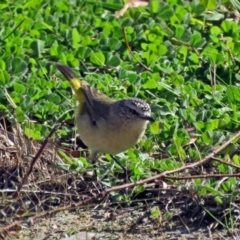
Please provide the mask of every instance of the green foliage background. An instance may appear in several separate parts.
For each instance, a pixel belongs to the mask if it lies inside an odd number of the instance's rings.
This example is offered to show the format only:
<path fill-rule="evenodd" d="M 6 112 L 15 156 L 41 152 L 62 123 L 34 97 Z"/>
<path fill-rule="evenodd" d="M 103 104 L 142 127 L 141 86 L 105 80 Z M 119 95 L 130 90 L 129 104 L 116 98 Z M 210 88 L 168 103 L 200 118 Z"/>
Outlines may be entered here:
<path fill-rule="evenodd" d="M 26 135 L 37 140 L 44 139 L 54 124 L 61 120 L 72 121 L 74 107 L 69 84 L 55 68 L 54 62 L 64 63 L 75 69 L 84 79 L 109 96 L 119 99 L 129 96 L 143 98 L 151 104 L 154 117 L 157 121 L 151 125 L 147 133 L 148 138 L 140 142 L 141 151 L 130 149 L 125 156 L 129 161 L 133 174 L 132 181 L 154 174 L 152 170 L 160 171 L 173 169 L 189 161 L 198 161 L 224 142 L 239 129 L 240 113 L 240 70 L 239 66 L 240 52 L 240 30 L 239 19 L 234 13 L 237 2 L 206 0 L 196 1 L 170 0 L 166 1 L 151 0 L 148 7 L 131 8 L 120 19 L 114 15 L 114 11 L 123 7 L 124 3 L 116 1 L 101 1 L 55 0 L 46 1 L 18 0 L 16 1 L 1 1 L 0 6 L 1 13 L 0 18 L 1 25 L 0 34 L 0 113 L 8 115 L 8 119 L 16 118 L 22 125 Z M 199 194 L 209 193 L 219 195 L 233 190 L 237 183 L 235 178 L 231 178 L 219 185 L 214 181 L 203 182 L 197 179 L 195 183 Z M 237 144 L 230 146 L 221 156 L 240 166 L 240 157 L 236 154 Z M 223 164 L 214 163 L 220 173 L 232 173 L 232 168 Z M 150 156 L 153 152 L 160 154 L 163 150 L 166 156 L 160 161 L 153 161 Z M 72 130 L 64 126 L 60 133 L 62 137 Z M 127 41 L 135 57 L 130 52 L 126 44 L 123 27 L 125 31 Z M 192 138 L 196 138 L 195 144 L 188 144 Z M 194 128 L 194 134 L 187 130 Z M 142 153 L 147 152 L 147 156 Z"/>

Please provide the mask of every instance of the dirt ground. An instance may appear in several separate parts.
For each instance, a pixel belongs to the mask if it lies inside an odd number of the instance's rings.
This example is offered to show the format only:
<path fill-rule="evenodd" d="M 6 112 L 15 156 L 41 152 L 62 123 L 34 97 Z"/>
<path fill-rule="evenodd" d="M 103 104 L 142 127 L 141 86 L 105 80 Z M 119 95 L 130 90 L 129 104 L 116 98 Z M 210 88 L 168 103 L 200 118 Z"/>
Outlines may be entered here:
<path fill-rule="evenodd" d="M 177 226 L 177 221 L 161 221 L 161 219 L 152 219 L 148 217 L 143 218 L 144 212 L 138 211 L 135 215 L 131 209 L 123 209 L 120 211 L 116 211 L 109 216 L 104 210 L 89 211 L 85 209 L 78 209 L 77 211 L 71 212 L 62 212 L 53 217 L 42 219 L 36 223 L 32 223 L 31 226 L 27 224 L 22 226 L 22 230 L 9 235 L 10 239 L 19 239 L 26 240 L 30 239 L 39 240 L 47 239 L 76 240 L 76 239 L 83 240 L 97 239 L 102 240 L 108 239 L 117 240 L 119 239 L 124 240 L 145 240 L 156 239 L 163 240 L 167 239 L 176 240 L 195 240 L 199 239 L 204 240 L 212 239 L 216 240 L 225 239 L 240 239 L 240 234 L 230 235 L 223 229 L 208 230 L 207 227 L 196 229 L 193 227 L 189 228 L 180 223 Z"/>
<path fill-rule="evenodd" d="M 46 193 L 38 196 L 38 205 L 35 198 L 34 204 L 26 213 L 21 212 L 26 203 L 26 200 L 22 199 L 25 204 L 19 207 L 18 213 L 22 215 L 21 223 L 9 230 L 3 239 L 40 240 L 50 239 L 73 240 L 77 239 L 82 240 L 103 240 L 107 239 L 116 240 L 121 239 L 128 240 L 144 240 L 157 239 L 162 240 L 167 239 L 176 240 L 211 239 L 215 240 L 232 239 L 240 240 L 239 222 L 235 221 L 234 229 L 230 232 L 219 224 L 217 220 L 221 221 L 225 223 L 222 217 L 225 207 L 217 205 L 212 199 L 206 199 L 193 196 L 187 191 L 178 191 L 174 189 L 158 189 L 151 187 L 130 201 L 114 202 L 114 195 L 109 195 L 102 199 L 98 199 L 90 204 L 80 207 L 76 207 L 73 202 L 73 194 L 70 202 L 66 192 L 63 197 L 58 199 L 58 203 L 53 196 L 53 188 L 51 194 L 52 198 L 51 205 Z M 70 210 L 66 211 L 60 211 L 51 215 L 51 209 L 58 209 L 63 201 L 65 206 L 72 206 Z M 211 209 L 215 219 L 209 216 L 205 209 Z M 10 224 L 13 220 L 13 218 L 7 222 Z M 85 199 L 89 196 L 81 195 Z M 40 216 L 43 212 L 47 214 Z"/>

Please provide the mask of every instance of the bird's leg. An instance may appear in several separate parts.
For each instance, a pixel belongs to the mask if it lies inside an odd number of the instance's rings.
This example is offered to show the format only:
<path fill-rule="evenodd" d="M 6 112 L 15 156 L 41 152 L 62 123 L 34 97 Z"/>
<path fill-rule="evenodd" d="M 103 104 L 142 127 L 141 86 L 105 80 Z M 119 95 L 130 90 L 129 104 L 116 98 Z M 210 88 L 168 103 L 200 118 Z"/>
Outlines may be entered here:
<path fill-rule="evenodd" d="M 130 182 L 128 180 L 128 172 L 126 168 L 116 159 L 118 158 L 115 158 L 112 154 L 111 156 L 116 163 L 123 169 L 125 177 L 125 183 L 126 183 Z"/>
<path fill-rule="evenodd" d="M 97 153 L 99 152 L 93 151 L 92 152 L 90 158 L 91 163 L 92 161 L 93 169 L 93 177 L 97 179 L 97 172 L 96 167 L 97 157 Z"/>
<path fill-rule="evenodd" d="M 93 167 L 93 179 L 95 182 L 95 187 L 97 187 L 98 191 L 104 190 L 105 188 L 103 184 L 99 180 L 97 176 L 97 164 L 96 164 L 98 159 L 97 156 L 98 152 L 96 151 L 92 151 L 92 152 L 90 159 L 91 163 L 92 161 Z"/>

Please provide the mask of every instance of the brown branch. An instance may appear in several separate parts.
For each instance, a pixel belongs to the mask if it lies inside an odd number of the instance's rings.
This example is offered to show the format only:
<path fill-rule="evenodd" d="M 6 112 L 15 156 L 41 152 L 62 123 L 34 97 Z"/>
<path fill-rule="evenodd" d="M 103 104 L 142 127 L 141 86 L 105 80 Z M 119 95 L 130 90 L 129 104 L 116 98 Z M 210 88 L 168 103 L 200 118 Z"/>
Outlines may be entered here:
<path fill-rule="evenodd" d="M 127 40 L 126 32 L 124 26 L 122 29 L 125 41 L 127 48 L 134 59 L 142 66 L 147 70 L 150 72 L 152 72 L 150 69 L 139 60 L 138 60 L 132 51 Z"/>
<path fill-rule="evenodd" d="M 235 168 L 240 169 L 240 166 L 237 165 L 232 163 L 228 162 L 225 161 L 215 157 L 213 157 L 213 160 L 220 162 L 227 165 L 231 166 Z"/>
<path fill-rule="evenodd" d="M 240 177 L 240 173 L 235 173 L 237 174 L 217 174 L 201 175 L 186 176 L 180 177 L 175 177 L 167 176 L 163 178 L 175 180 L 180 180 L 195 179 L 199 178 L 203 179 L 214 178 L 231 177 Z"/>
<path fill-rule="evenodd" d="M 105 191 L 101 192 L 95 196 L 94 196 L 83 201 L 76 204 L 71 205 L 62 207 L 61 206 L 60 211 L 70 210 L 71 209 L 75 209 L 76 207 L 80 207 L 88 204 L 91 203 L 100 198 L 102 198 L 106 197 L 109 192 Z M 49 212 L 43 212 L 36 216 L 34 216 L 30 219 L 34 220 L 40 217 L 43 217 L 47 215 L 59 212 L 59 209 L 55 209 Z"/>
<path fill-rule="evenodd" d="M 0 235 L 0 240 L 2 236 L 3 238 L 4 236 L 4 240 L 9 231 L 11 231 L 15 229 L 16 227 L 21 225 L 22 224 L 22 220 L 17 220 L 19 221 L 15 221 L 8 225 L 2 228 L 0 228 L 0 233 L 3 233 L 3 235 Z"/>
<path fill-rule="evenodd" d="M 41 147 L 35 156 L 30 164 L 29 168 L 22 181 L 18 187 L 16 192 L 13 194 L 13 198 L 17 199 L 21 190 L 23 186 L 26 182 L 28 178 L 32 171 L 35 164 L 41 155 L 46 146 L 48 142 L 48 141 L 56 131 L 60 126 L 61 128 L 62 123 L 60 123 L 55 126 L 46 138 L 43 143 Z"/>

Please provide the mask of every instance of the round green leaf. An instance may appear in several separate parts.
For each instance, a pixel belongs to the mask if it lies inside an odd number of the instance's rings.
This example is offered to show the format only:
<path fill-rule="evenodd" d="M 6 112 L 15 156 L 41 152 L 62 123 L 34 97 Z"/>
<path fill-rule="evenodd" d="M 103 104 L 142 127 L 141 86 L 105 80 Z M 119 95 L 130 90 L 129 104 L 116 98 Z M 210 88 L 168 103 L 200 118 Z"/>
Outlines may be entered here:
<path fill-rule="evenodd" d="M 105 62 L 105 57 L 103 53 L 101 52 L 93 52 L 90 56 L 90 61 L 94 64 L 100 66 L 104 66 Z"/>
<path fill-rule="evenodd" d="M 36 56 L 41 57 L 41 55 L 44 49 L 45 44 L 44 41 L 40 40 L 35 40 L 37 41 L 33 41 L 30 46 Z"/>
<path fill-rule="evenodd" d="M 6 71 L 0 69 L 0 85 L 4 85 L 8 83 L 10 79 L 10 74 Z"/>
<path fill-rule="evenodd" d="M 108 65 L 116 67 L 120 65 L 121 62 L 119 57 L 117 56 L 112 56 L 108 62 Z"/>
<path fill-rule="evenodd" d="M 24 75 L 26 73 L 27 69 L 27 63 L 21 58 L 15 57 L 17 58 L 13 58 L 12 61 L 12 70 L 13 74 L 22 75 Z"/>
<path fill-rule="evenodd" d="M 21 94 L 24 94 L 26 90 L 25 86 L 23 84 L 19 83 L 14 83 L 13 87 L 15 92 L 17 92 Z"/>
<path fill-rule="evenodd" d="M 60 104 L 61 102 L 61 98 L 59 97 L 60 96 L 54 93 L 52 93 L 48 95 L 47 98 L 50 102 L 52 102 L 56 104 Z"/>
<path fill-rule="evenodd" d="M 150 126 L 151 132 L 154 134 L 159 134 L 160 130 L 159 122 L 155 121 L 157 122 L 152 123 Z"/>
<path fill-rule="evenodd" d="M 231 85 L 229 85 L 227 89 L 227 92 L 228 100 L 233 103 L 240 102 L 240 89 L 238 87 Z"/>

